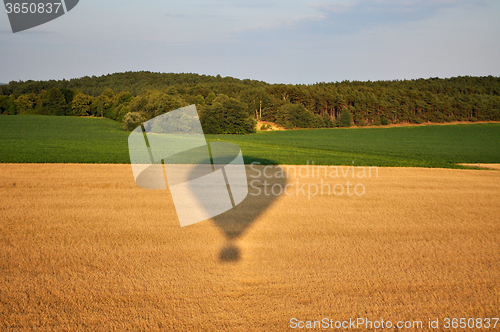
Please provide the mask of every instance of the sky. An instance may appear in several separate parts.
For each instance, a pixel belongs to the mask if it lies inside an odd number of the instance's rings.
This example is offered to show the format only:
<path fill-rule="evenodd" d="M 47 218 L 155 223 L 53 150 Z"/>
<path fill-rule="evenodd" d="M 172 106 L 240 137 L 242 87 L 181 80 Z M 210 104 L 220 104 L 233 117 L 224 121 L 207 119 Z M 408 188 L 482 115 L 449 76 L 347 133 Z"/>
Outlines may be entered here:
<path fill-rule="evenodd" d="M 6 11 L 0 9 L 0 83 L 23 80 L 67 79 L 129 71 L 192 73 L 261 80 L 271 83 L 308 84 L 354 80 L 366 81 L 464 76 L 500 76 L 500 0 L 344 0 L 323 2 L 291 0 L 192 0 L 176 1 L 154 0 L 142 1 L 124 0 L 81 0 L 73 10 L 50 22 L 22 32 L 12 33 Z"/>

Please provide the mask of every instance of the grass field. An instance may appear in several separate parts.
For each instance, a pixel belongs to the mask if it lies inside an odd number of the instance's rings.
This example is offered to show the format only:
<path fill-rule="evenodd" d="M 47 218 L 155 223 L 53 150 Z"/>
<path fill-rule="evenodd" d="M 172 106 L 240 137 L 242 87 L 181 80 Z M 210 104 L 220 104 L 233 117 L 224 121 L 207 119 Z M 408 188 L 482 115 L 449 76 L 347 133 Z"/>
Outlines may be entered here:
<path fill-rule="evenodd" d="M 461 168 L 457 163 L 500 163 L 500 124 L 465 124 L 441 126 L 421 126 L 386 128 L 328 129 L 265 132 L 250 135 L 207 136 L 208 141 L 227 141 L 236 143 L 241 147 L 246 163 L 257 161 L 264 163 L 283 164 L 290 165 L 312 163 L 326 165 L 352 165 L 403 166 Z M 7 163 L 129 163 L 127 141 L 128 133 L 121 129 L 121 124 L 108 119 L 46 116 L 36 116 L 0 116 L 0 162 Z"/>
<path fill-rule="evenodd" d="M 128 133 L 123 130 L 120 123 L 107 119 L 84 117 L 66 117 L 30 115 L 26 116 L 0 116 L 0 162 L 38 163 L 130 163 L 127 143 Z"/>
<path fill-rule="evenodd" d="M 380 168 L 378 177 L 322 179 L 328 183 L 361 182 L 366 190 L 364 195 L 317 195 L 309 198 L 301 194 L 275 196 L 249 195 L 244 202 L 224 215 L 180 229 L 169 190 L 143 190 L 135 185 L 129 165 L 47 164 L 0 164 L 0 321 L 0 329 L 10 331 L 38 330 L 91 331 L 159 330 L 198 331 L 290 331 L 290 320 L 313 321 L 328 318 L 334 322 L 362 318 L 372 321 L 421 321 L 423 328 L 402 330 L 428 330 L 428 319 L 439 320 L 439 330 L 444 330 L 445 318 L 495 318 L 500 306 L 500 224 L 500 171 L 405 168 Z M 250 179 L 266 180 L 273 184 L 294 184 L 297 179 L 258 178 L 256 172 L 248 167 Z M 318 183 L 319 178 L 299 178 L 306 185 Z"/>
<path fill-rule="evenodd" d="M 454 167 L 458 163 L 500 163 L 500 124 L 462 124 L 442 126 L 421 126 L 382 128 L 320 129 L 268 132 L 254 135 L 222 137 L 221 140 L 234 142 L 240 145 L 246 157 L 261 157 L 272 160 L 279 159 L 277 164 L 287 164 L 292 165 L 310 163 L 325 165 L 352 165 L 447 167 Z"/>

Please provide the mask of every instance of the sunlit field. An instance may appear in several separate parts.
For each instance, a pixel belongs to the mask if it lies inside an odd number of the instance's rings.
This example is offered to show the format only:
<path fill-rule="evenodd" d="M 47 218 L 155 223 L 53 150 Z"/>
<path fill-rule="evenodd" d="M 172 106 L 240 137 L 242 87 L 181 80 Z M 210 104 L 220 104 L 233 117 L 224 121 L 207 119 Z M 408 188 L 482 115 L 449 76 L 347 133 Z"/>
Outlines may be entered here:
<path fill-rule="evenodd" d="M 358 168 L 353 176 L 341 169 L 338 177 L 324 176 L 306 177 L 290 172 L 288 177 L 277 177 L 280 167 L 268 168 L 264 176 L 264 168 L 246 168 L 250 184 L 248 198 L 234 209 L 204 222 L 180 228 L 169 190 L 144 190 L 135 185 L 130 165 L 82 164 L 0 164 L 0 330 L 82 330 L 283 331 L 291 328 L 291 319 L 304 322 L 330 319 L 334 322 L 360 318 L 373 321 L 421 321 L 425 331 L 429 320 L 439 320 L 441 330 L 445 318 L 498 318 L 500 269 L 500 204 L 500 172 L 493 170 L 470 170 L 407 168 L 380 168 L 369 176 L 359 177 Z M 314 187 L 326 184 L 334 191 L 312 194 Z M 293 166 L 282 166 L 285 174 Z"/>

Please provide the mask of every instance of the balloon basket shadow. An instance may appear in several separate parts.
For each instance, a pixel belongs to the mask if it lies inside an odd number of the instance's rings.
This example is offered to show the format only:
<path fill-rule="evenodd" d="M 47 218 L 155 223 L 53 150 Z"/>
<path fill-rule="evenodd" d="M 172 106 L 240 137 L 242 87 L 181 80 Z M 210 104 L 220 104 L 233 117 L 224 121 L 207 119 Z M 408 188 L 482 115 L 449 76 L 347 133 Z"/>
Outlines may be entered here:
<path fill-rule="evenodd" d="M 222 249 L 219 254 L 219 261 L 223 263 L 234 263 L 240 260 L 240 251 L 238 247 L 231 243 L 227 243 Z"/>

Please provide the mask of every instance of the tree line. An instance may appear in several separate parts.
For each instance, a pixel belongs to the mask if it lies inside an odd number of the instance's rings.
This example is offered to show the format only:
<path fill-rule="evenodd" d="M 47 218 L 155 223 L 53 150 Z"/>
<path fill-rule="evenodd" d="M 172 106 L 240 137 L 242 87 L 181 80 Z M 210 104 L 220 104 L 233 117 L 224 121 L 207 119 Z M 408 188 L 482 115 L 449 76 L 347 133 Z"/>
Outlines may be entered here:
<path fill-rule="evenodd" d="M 230 77 L 212 76 L 193 74 L 168 74 L 145 72 L 125 72 L 96 77 L 85 77 L 71 80 L 11 82 L 0 86 L 0 114 L 38 114 L 106 117 L 123 123 L 125 129 L 130 130 L 140 123 L 171 110 L 196 103 L 205 133 L 240 134 L 254 132 L 257 119 L 274 122 L 286 128 L 313 128 L 381 125 L 403 123 L 466 121 L 500 121 L 500 78 L 491 76 L 485 77 L 457 77 L 445 79 L 439 78 L 366 82 L 348 81 L 307 85 L 275 84 L 252 80 L 242 80 Z"/>

